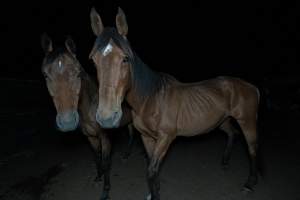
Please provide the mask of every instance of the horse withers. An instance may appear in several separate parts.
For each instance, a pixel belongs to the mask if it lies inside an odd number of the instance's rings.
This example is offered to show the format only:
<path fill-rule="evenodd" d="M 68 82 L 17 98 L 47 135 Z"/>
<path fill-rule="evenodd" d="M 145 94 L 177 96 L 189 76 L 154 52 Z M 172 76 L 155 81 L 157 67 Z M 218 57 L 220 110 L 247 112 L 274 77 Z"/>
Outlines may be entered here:
<path fill-rule="evenodd" d="M 85 136 L 87 136 L 88 140 L 96 154 L 97 175 L 96 180 L 99 180 L 104 174 L 104 185 L 102 197 L 103 200 L 108 198 L 110 187 L 110 176 L 111 154 L 111 143 L 108 137 L 107 130 L 102 128 L 96 121 L 95 116 L 98 103 L 98 93 L 97 84 L 85 71 L 76 57 L 76 47 L 74 41 L 69 37 L 65 42 L 65 46 L 60 48 L 53 48 L 52 40 L 46 34 L 42 34 L 42 46 L 45 53 L 42 66 L 42 72 L 44 75 L 49 93 L 53 100 L 57 112 L 56 119 L 56 124 L 59 130 L 65 132 L 75 130 L 80 124 L 80 128 Z M 130 138 L 128 143 L 132 143 L 133 132 L 131 122 L 131 113 L 127 107 L 122 107 L 123 113 L 125 113 L 121 120 L 121 125 L 128 125 Z"/>

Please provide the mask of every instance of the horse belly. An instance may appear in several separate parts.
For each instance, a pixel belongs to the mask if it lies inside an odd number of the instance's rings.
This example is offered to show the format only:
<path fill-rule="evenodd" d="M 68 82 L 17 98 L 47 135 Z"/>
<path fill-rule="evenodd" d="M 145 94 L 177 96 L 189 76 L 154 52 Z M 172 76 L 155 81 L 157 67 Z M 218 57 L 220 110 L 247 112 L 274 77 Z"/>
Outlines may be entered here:
<path fill-rule="evenodd" d="M 207 133 L 219 126 L 220 124 L 223 120 L 225 116 L 224 113 L 216 110 L 211 110 L 208 112 L 204 112 L 196 113 L 190 114 L 192 113 L 186 113 L 185 116 L 182 116 L 178 118 L 177 127 L 177 135 L 180 136 L 193 136 Z"/>

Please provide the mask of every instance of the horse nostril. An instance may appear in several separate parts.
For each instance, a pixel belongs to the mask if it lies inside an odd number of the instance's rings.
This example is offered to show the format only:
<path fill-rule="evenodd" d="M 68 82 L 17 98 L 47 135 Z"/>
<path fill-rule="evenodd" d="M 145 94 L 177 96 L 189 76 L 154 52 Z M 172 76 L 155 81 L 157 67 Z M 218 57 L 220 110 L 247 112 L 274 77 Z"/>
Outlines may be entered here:
<path fill-rule="evenodd" d="M 101 121 L 100 117 L 99 112 L 96 112 L 96 121 L 99 122 Z"/>
<path fill-rule="evenodd" d="M 62 125 L 61 117 L 58 115 L 56 118 L 56 123 L 59 128 L 63 126 Z"/>
<path fill-rule="evenodd" d="M 75 122 L 76 124 L 79 123 L 79 116 L 78 112 L 75 112 Z"/>
<path fill-rule="evenodd" d="M 114 111 L 116 112 L 113 112 L 112 119 L 115 120 L 116 120 L 116 119 L 118 116 L 119 112 L 118 111 Z"/>

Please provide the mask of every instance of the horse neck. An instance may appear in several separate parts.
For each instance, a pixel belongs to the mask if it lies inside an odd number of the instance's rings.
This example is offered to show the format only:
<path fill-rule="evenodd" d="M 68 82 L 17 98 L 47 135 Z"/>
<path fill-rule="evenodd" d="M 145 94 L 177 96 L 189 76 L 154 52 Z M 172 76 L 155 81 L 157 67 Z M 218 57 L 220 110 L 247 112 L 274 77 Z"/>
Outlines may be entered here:
<path fill-rule="evenodd" d="M 79 97 L 79 99 L 78 108 L 81 113 L 87 112 L 92 106 L 96 105 L 97 101 L 97 86 L 96 84 L 85 71 L 82 71 L 81 86 Z"/>
<path fill-rule="evenodd" d="M 150 69 L 147 65 L 142 62 L 140 58 L 136 55 L 135 55 L 133 64 L 131 68 L 130 85 L 129 89 L 126 96 L 126 100 L 130 106 L 131 106 L 134 111 L 138 112 L 140 109 L 142 107 L 149 97 L 153 97 L 161 88 L 163 81 L 161 74 Z"/>

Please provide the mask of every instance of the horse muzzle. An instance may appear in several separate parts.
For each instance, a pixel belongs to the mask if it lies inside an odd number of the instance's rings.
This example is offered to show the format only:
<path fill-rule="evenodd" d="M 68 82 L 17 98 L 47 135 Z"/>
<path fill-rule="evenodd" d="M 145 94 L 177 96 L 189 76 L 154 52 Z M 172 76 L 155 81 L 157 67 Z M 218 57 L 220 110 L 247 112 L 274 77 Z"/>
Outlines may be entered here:
<path fill-rule="evenodd" d="M 120 125 L 121 119 L 123 114 L 121 108 L 119 111 L 111 112 L 113 113 L 109 116 L 104 118 L 103 115 L 99 114 L 102 113 L 97 111 L 96 116 L 96 120 L 102 128 L 118 128 Z"/>
<path fill-rule="evenodd" d="M 78 127 L 79 123 L 79 115 L 77 111 L 69 111 L 62 113 L 58 113 L 56 117 L 56 124 L 59 130 L 63 132 L 73 131 L 74 130 Z"/>

